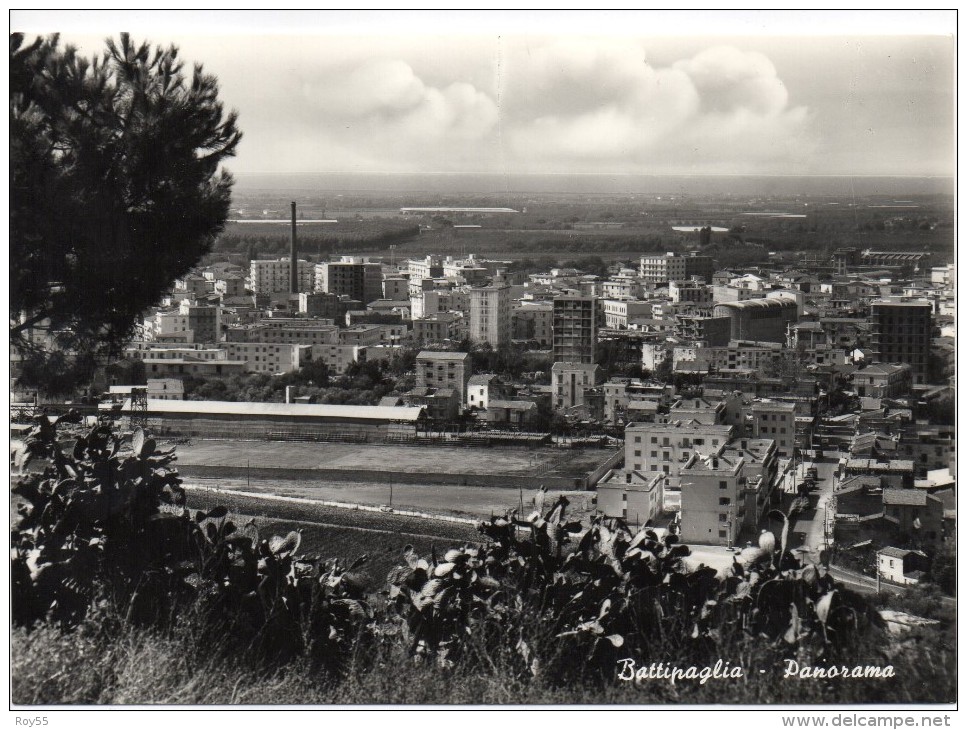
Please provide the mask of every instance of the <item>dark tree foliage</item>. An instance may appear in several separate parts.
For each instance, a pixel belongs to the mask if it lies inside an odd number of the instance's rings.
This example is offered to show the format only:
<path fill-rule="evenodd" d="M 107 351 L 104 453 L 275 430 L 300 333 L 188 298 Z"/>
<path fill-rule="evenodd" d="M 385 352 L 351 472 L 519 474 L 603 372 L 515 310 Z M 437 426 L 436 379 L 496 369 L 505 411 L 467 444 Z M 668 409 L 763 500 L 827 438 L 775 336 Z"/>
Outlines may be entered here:
<path fill-rule="evenodd" d="M 138 316 L 154 303 L 175 278 L 185 275 L 211 247 L 227 216 L 233 179 L 218 166 L 235 152 L 240 137 L 234 112 L 224 113 L 215 78 L 197 65 L 186 75 L 176 47 L 155 48 L 133 42 L 126 33 L 108 43 L 102 56 L 86 59 L 69 46 L 61 48 L 56 35 L 26 43 L 21 33 L 10 36 L 10 271 L 11 341 L 29 363 L 24 376 L 43 388 L 46 374 L 64 378 L 72 368 L 79 379 L 86 377 L 99 355 L 117 353 L 132 331 Z M 67 353 L 54 373 L 46 364 L 57 350 Z M 52 337 L 53 343 L 36 336 L 37 330 Z"/>

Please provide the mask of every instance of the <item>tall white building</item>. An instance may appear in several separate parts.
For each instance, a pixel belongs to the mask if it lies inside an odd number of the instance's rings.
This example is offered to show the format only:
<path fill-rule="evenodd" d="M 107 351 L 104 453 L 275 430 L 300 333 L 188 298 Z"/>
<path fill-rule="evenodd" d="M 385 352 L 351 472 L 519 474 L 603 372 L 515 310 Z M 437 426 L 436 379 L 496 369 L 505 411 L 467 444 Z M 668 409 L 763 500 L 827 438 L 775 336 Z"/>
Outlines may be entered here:
<path fill-rule="evenodd" d="M 680 256 L 672 252 L 662 254 L 641 256 L 639 272 L 640 278 L 646 283 L 662 283 L 687 278 L 686 273 L 687 268 L 686 257 Z"/>
<path fill-rule="evenodd" d="M 511 288 L 507 286 L 489 286 L 470 289 L 470 339 L 477 343 L 490 343 L 494 348 L 510 343 L 512 336 L 512 311 Z"/>

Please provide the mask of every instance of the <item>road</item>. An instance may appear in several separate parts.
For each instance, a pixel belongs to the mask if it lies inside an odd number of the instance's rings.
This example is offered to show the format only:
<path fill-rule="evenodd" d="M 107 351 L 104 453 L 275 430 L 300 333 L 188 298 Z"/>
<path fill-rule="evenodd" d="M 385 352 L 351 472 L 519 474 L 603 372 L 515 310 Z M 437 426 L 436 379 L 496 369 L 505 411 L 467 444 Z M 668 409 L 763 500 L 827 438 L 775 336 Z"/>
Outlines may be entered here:
<path fill-rule="evenodd" d="M 788 504 L 795 496 L 797 487 L 803 483 L 807 469 L 811 466 L 815 466 L 818 473 L 817 489 L 809 495 L 810 507 L 796 514 L 791 529 L 790 546 L 795 547 L 806 547 L 817 560 L 820 551 L 831 541 L 832 535 L 824 535 L 827 522 L 831 525 L 833 514 L 827 514 L 827 508 L 831 513 L 833 506 L 830 502 L 836 483 L 835 474 L 838 464 L 838 459 L 828 457 L 812 460 L 804 456 L 804 461 L 786 475 L 783 483 L 784 497 L 784 504 Z"/>
<path fill-rule="evenodd" d="M 186 477 L 185 482 L 197 487 L 223 488 L 285 496 L 360 503 L 379 506 L 391 504 L 399 508 L 410 508 L 430 512 L 482 518 L 495 514 L 502 514 L 511 509 L 518 508 L 522 495 L 525 515 L 530 513 L 536 490 L 527 488 L 521 493 L 517 489 L 454 485 L 391 484 L 387 483 L 281 480 Z M 560 494 L 565 494 L 571 502 L 571 512 L 587 513 L 594 492 L 561 492 L 550 490 L 548 499 L 553 500 Z"/>

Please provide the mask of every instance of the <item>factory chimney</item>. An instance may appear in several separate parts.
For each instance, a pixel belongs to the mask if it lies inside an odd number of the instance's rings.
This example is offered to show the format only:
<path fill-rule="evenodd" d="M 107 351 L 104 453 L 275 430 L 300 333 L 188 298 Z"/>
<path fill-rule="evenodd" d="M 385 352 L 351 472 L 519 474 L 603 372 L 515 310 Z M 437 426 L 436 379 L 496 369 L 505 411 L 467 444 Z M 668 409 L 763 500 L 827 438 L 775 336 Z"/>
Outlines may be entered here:
<path fill-rule="evenodd" d="M 297 245 L 296 222 L 296 201 L 291 202 L 291 221 L 290 244 L 290 294 L 295 295 L 299 293 L 299 282 L 298 259 Z"/>

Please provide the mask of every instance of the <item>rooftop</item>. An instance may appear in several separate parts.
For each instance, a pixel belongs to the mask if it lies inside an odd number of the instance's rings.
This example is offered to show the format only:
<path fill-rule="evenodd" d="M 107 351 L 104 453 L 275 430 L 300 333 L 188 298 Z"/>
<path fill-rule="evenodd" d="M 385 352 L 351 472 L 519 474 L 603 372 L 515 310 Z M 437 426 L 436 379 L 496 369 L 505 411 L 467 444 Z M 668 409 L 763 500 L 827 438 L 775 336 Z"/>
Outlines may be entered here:
<path fill-rule="evenodd" d="M 913 489 L 885 489 L 883 493 L 883 503 L 886 505 L 894 505 L 917 506 L 922 507 L 927 505 L 929 500 L 942 501 L 923 490 Z"/>
<path fill-rule="evenodd" d="M 424 350 L 417 355 L 417 359 L 422 359 L 422 358 L 438 360 L 447 360 L 462 361 L 469 358 L 469 354 L 462 352 L 442 351 Z"/>
<path fill-rule="evenodd" d="M 424 410 L 419 407 L 399 407 L 274 403 L 254 402 L 202 401 L 168 400 L 148 398 L 147 403 L 147 413 L 161 413 L 195 415 L 255 416 L 278 417 L 337 418 L 415 422 Z M 131 412 L 131 401 L 126 399 L 122 411 Z"/>
<path fill-rule="evenodd" d="M 759 298 L 736 302 L 720 302 L 715 304 L 715 308 L 722 307 L 726 307 L 732 309 L 738 309 L 775 308 L 792 305 L 799 306 L 794 296 L 777 296 L 779 297 Z"/>
<path fill-rule="evenodd" d="M 880 555 L 893 558 L 902 559 L 912 553 L 916 553 L 916 551 L 894 547 L 891 546 L 880 549 L 877 554 Z"/>

